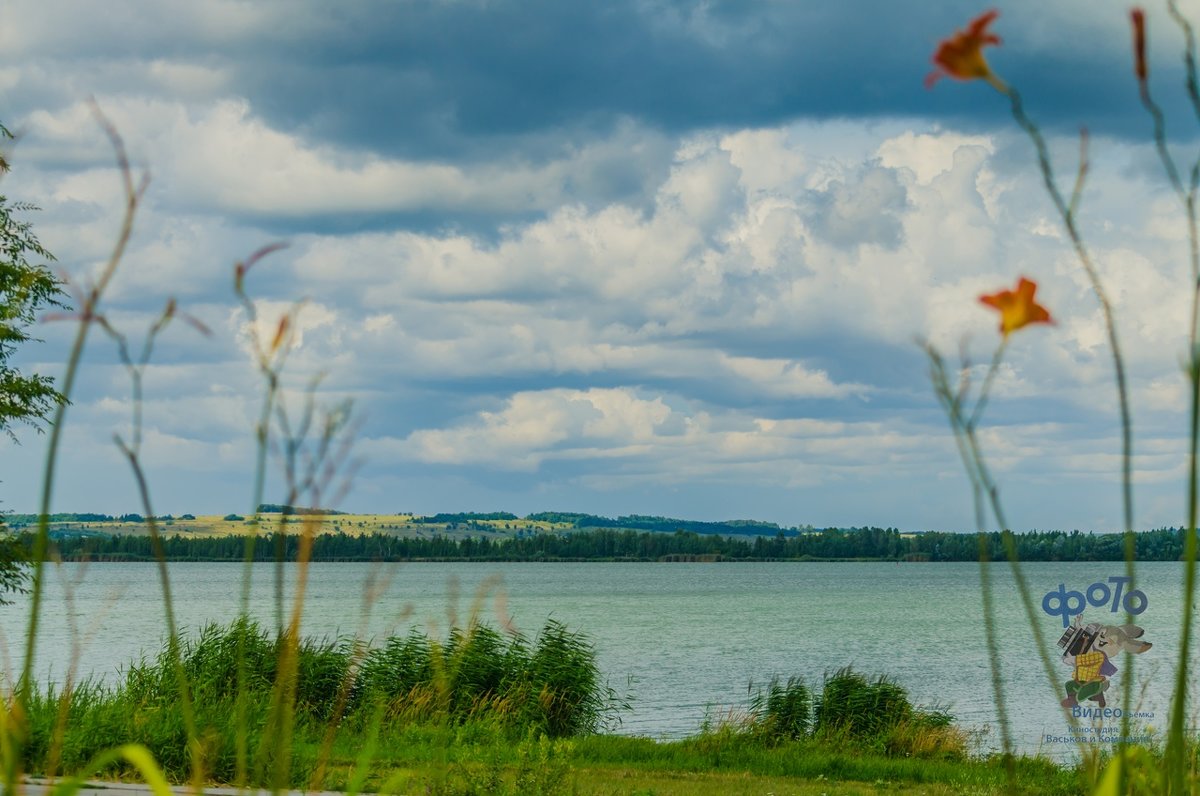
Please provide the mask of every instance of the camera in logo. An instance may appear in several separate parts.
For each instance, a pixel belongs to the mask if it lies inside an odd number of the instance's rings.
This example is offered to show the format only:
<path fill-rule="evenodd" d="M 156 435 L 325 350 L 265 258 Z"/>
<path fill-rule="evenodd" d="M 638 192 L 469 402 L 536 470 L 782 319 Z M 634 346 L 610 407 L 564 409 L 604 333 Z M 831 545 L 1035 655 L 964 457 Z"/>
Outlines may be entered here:
<path fill-rule="evenodd" d="M 1057 644 L 1063 651 L 1064 655 L 1078 656 L 1089 652 L 1099 633 L 1102 626 L 1098 623 L 1090 623 L 1086 625 L 1071 625 L 1062 635 Z"/>

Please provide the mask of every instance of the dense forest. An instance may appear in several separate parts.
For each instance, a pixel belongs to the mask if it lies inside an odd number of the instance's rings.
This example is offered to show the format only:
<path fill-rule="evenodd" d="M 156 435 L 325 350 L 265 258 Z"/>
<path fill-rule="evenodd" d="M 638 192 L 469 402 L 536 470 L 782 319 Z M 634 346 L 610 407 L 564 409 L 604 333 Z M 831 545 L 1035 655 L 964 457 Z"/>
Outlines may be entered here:
<path fill-rule="evenodd" d="M 831 560 L 970 561 L 979 559 L 978 535 L 935 532 L 903 534 L 894 529 L 854 528 L 748 538 L 681 531 L 670 533 L 601 529 L 560 533 L 541 533 L 497 540 L 485 538 L 452 539 L 448 537 L 417 538 L 383 534 L 356 536 L 329 532 L 313 537 L 311 556 L 313 561 L 407 561 L 430 560 L 517 561 L 640 560 Z M 1123 559 L 1122 535 L 1032 531 L 1013 535 L 1021 561 L 1115 561 Z M 149 536 L 117 535 L 52 535 L 56 553 L 65 560 L 150 560 L 155 556 Z M 188 537 L 176 535 L 161 539 L 166 557 L 171 560 L 243 560 L 246 549 L 245 537 Z M 1160 529 L 1136 534 L 1137 559 L 1145 561 L 1174 561 L 1182 555 L 1184 530 Z M 253 540 L 254 560 L 275 560 L 276 537 L 265 533 Z M 987 534 L 989 556 L 997 560 L 1005 557 L 1001 533 Z M 286 533 L 283 547 L 288 561 L 297 558 L 300 536 Z M 20 538 L 29 546 L 33 536 L 25 533 Z"/>

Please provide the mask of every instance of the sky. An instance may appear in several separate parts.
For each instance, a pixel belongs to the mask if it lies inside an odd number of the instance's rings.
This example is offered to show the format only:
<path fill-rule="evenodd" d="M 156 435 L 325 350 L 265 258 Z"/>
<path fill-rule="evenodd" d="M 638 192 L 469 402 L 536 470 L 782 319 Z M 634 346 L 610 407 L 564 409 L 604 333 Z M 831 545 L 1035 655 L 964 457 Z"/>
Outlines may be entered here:
<path fill-rule="evenodd" d="M 137 344 L 170 298 L 212 332 L 174 321 L 158 339 L 144 377 L 142 456 L 157 514 L 244 512 L 253 508 L 257 422 L 266 383 L 252 353 L 298 305 L 280 392 L 293 433 L 311 401 L 317 412 L 353 404 L 338 475 L 321 479 L 320 501 L 357 512 L 559 511 L 963 531 L 976 528 L 968 484 L 918 340 L 928 340 L 956 364 L 964 351 L 977 383 L 999 340 L 996 315 L 977 301 L 1028 276 L 1058 323 L 1013 334 L 979 433 L 1013 528 L 1111 531 L 1121 526 L 1119 426 L 1111 356 L 1099 307 L 1042 185 L 1031 144 L 1010 117 L 1007 100 L 980 81 L 923 84 L 936 43 L 988 7 L 955 2 L 611 0 L 602 4 L 504 0 L 110 2 L 9 0 L 0 7 L 0 120 L 19 134 L 2 194 L 41 207 L 25 216 L 76 291 L 106 262 L 121 223 L 121 183 L 111 148 L 89 105 L 93 100 L 121 134 L 136 170 L 150 178 L 128 250 L 101 308 L 109 324 Z M 1183 524 L 1187 401 L 1182 368 L 1191 298 L 1184 214 L 1157 161 L 1131 67 L 1127 7 L 1088 0 L 1019 0 L 1001 5 L 988 58 L 1045 132 L 1063 190 L 1074 180 L 1081 125 L 1090 131 L 1090 159 L 1079 224 L 1116 309 L 1134 413 L 1135 523 L 1140 529 Z M 64 428 L 54 511 L 141 512 L 135 480 L 113 437 L 132 440 L 133 390 L 113 341 L 93 328 Z M 1197 116 L 1185 99 L 1181 36 L 1162 7 L 1148 8 L 1151 86 L 1166 112 L 1171 152 L 1189 166 L 1197 151 Z M 19 443 L 0 439 L 0 500 L 9 511 L 36 511 L 48 436 L 18 428 Z M 61 377 L 74 327 L 52 320 L 13 359 L 24 371 Z M 233 293 L 234 264 L 276 241 L 288 245 L 256 262 L 244 280 L 256 321 Z M 286 498 L 283 444 L 268 452 L 267 503 Z"/>

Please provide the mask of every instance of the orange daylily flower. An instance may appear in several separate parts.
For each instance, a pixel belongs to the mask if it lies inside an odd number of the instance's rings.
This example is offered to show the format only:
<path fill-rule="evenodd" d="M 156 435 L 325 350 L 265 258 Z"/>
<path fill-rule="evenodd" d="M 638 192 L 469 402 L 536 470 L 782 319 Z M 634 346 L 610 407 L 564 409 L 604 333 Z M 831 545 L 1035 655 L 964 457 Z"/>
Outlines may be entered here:
<path fill-rule="evenodd" d="M 931 88 L 941 77 L 946 76 L 960 80 L 984 79 L 1001 91 L 1006 91 L 1006 87 L 992 72 L 982 53 L 982 47 L 989 45 L 998 45 L 1002 42 L 999 37 L 987 31 L 987 27 L 1000 13 L 994 9 L 984 13 L 972 20 L 965 31 L 957 31 L 953 36 L 942 41 L 932 59 L 936 69 L 925 78 L 925 88 Z"/>
<path fill-rule="evenodd" d="M 980 302 L 999 311 L 1001 316 L 1000 331 L 1006 337 L 1012 332 L 1034 323 L 1054 323 L 1047 309 L 1036 302 L 1034 296 L 1038 285 L 1034 281 L 1021 277 L 1015 291 L 1005 290 L 980 296 Z"/>

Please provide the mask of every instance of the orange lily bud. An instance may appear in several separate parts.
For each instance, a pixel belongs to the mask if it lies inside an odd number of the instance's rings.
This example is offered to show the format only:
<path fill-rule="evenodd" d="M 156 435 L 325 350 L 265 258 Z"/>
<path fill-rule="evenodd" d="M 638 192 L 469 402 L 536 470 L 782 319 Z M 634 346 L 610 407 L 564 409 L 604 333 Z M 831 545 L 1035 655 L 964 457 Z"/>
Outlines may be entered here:
<path fill-rule="evenodd" d="M 283 341 L 288 330 L 290 321 L 290 317 L 285 314 L 280 319 L 277 331 L 270 348 L 272 354 L 279 348 Z"/>
<path fill-rule="evenodd" d="M 1130 14 L 1134 40 L 1135 74 L 1140 84 L 1147 80 L 1148 72 L 1146 61 L 1146 44 L 1144 11 L 1140 8 L 1133 8 Z"/>

